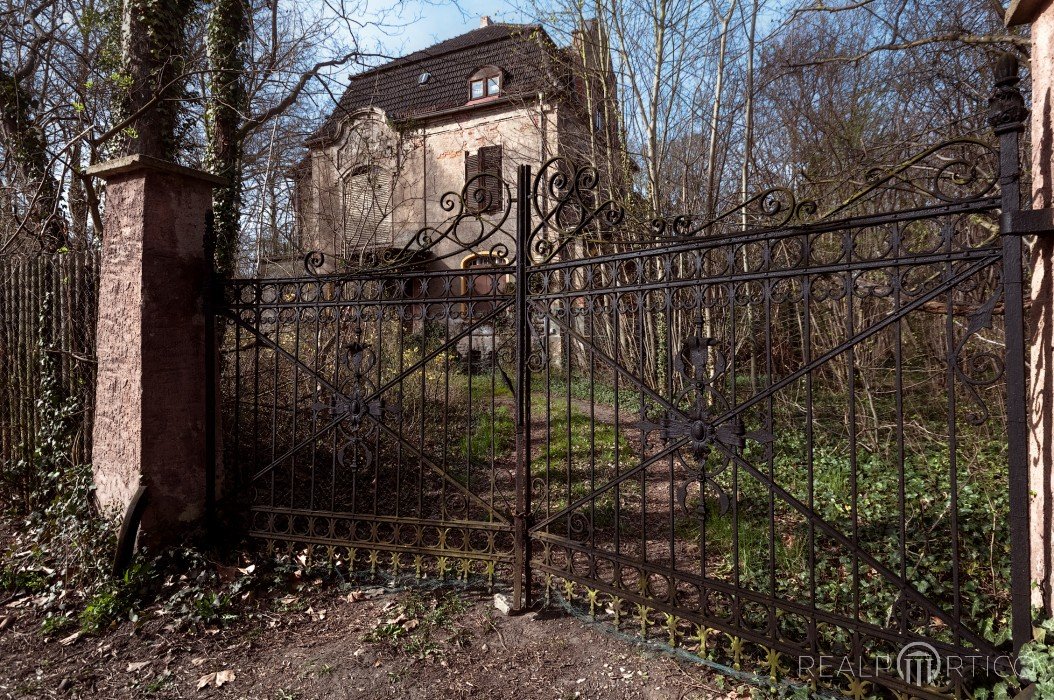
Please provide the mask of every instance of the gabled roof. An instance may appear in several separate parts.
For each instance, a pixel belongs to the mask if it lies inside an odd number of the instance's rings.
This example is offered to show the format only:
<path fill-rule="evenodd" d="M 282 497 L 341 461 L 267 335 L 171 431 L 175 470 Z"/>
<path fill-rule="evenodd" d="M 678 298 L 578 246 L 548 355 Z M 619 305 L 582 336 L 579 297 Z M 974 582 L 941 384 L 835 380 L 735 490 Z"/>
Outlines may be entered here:
<path fill-rule="evenodd" d="M 345 115 L 369 107 L 380 108 L 392 120 L 403 121 L 424 115 L 463 106 L 469 101 L 469 77 L 480 67 L 492 65 L 503 69 L 503 96 L 532 97 L 541 92 L 550 92 L 555 86 L 558 50 L 540 25 L 491 24 L 455 37 L 354 76 L 334 111 L 310 139 L 309 143 L 327 139 L 336 133 L 339 122 Z M 423 73 L 430 74 L 426 82 L 420 80 Z"/>

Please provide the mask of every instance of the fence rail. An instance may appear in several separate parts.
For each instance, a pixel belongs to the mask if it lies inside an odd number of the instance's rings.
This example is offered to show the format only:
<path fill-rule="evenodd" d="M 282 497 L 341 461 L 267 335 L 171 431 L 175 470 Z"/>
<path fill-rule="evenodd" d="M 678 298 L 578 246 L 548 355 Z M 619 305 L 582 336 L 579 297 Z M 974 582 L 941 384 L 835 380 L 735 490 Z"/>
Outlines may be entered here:
<path fill-rule="evenodd" d="M 41 348 L 47 348 L 57 359 L 63 393 L 76 401 L 74 449 L 72 458 L 80 462 L 90 459 L 96 364 L 95 357 L 95 329 L 97 316 L 99 257 L 95 251 L 78 251 L 51 255 L 19 256 L 0 260 L 0 417 L 0 467 L 6 471 L 32 455 L 39 426 L 35 404 L 39 393 Z"/>

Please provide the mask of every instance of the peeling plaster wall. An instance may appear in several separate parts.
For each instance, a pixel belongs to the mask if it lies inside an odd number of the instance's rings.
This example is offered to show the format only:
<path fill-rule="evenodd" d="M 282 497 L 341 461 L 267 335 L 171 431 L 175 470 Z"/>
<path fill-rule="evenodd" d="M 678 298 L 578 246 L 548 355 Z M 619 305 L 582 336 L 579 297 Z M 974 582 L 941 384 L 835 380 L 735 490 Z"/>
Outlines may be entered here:
<path fill-rule="evenodd" d="M 435 119 L 397 131 L 375 111 L 350 116 L 335 141 L 312 150 L 312 185 L 301 204 L 301 234 L 307 247 L 340 256 L 342 211 L 341 177 L 354 164 L 369 159 L 395 173 L 391 219 L 395 233 L 394 245 L 403 246 L 425 227 L 442 228 L 456 210 L 444 210 L 444 194 L 460 194 L 465 182 L 465 154 L 485 146 L 502 145 L 503 178 L 508 186 L 505 197 L 515 197 L 517 165 L 529 164 L 536 170 L 546 159 L 559 154 L 558 108 L 550 104 L 505 104 Z M 453 243 L 446 242 L 432 249 L 440 259 L 432 266 L 458 268 L 464 256 Z M 487 239 L 480 249 L 485 251 L 498 242 L 512 248 L 516 213 L 513 205 L 502 228 L 504 232 Z M 355 144 L 365 125 L 372 143 L 369 149 Z"/>

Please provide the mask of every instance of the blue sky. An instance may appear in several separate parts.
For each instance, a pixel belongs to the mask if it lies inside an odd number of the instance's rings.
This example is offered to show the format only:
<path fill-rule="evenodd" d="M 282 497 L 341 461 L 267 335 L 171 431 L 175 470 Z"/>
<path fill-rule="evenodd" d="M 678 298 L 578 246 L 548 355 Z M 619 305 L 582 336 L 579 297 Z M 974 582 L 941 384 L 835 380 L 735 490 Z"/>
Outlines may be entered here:
<path fill-rule="evenodd" d="M 529 0 L 458 0 L 454 2 L 447 0 L 361 0 L 365 7 L 360 20 L 366 25 L 354 30 L 363 50 L 376 52 L 393 57 L 402 56 L 478 27 L 481 16 L 486 15 L 499 22 L 524 23 L 538 21 L 531 11 L 538 4 Z M 763 0 L 758 26 L 758 36 L 761 42 L 771 29 L 778 15 L 778 8 L 785 3 L 781 0 Z M 343 4 L 343 0 L 311 0 L 318 3 Z M 379 27 L 375 22 L 379 16 L 385 18 Z M 359 73 L 363 68 L 358 67 L 346 73 Z M 374 64 L 384 62 L 378 59 L 370 62 Z"/>
<path fill-rule="evenodd" d="M 391 12 L 388 20 L 393 26 L 369 26 L 357 33 L 365 49 L 375 44 L 389 55 L 400 56 L 426 47 L 478 27 L 481 16 L 486 15 L 499 22 L 529 22 L 531 17 L 506 0 L 460 0 L 456 3 L 437 0 L 406 0 L 392 10 L 390 0 L 369 0 L 369 7 Z"/>

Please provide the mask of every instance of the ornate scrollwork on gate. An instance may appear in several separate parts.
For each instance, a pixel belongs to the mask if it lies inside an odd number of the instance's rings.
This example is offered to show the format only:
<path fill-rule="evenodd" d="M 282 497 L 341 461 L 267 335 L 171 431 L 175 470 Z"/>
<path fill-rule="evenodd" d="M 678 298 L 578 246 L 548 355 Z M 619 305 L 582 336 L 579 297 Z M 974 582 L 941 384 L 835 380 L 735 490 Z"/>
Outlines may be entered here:
<path fill-rule="evenodd" d="M 646 245 L 678 242 L 694 237 L 728 235 L 736 233 L 792 228 L 868 214 L 867 203 L 889 195 L 903 201 L 903 206 L 960 205 L 993 195 L 997 184 L 997 150 L 980 139 L 958 138 L 921 150 L 892 167 L 872 169 L 865 174 L 862 185 L 855 190 L 804 196 L 791 187 L 777 186 L 762 189 L 747 199 L 709 216 L 682 215 L 654 218 L 638 227 L 619 227 L 628 216 L 625 207 L 611 195 L 612 183 L 604 183 L 593 166 L 574 167 L 562 156 L 543 163 L 532 184 L 531 204 L 537 220 L 530 233 L 528 257 L 534 264 L 554 262 L 573 241 Z"/>
<path fill-rule="evenodd" d="M 390 248 L 364 248 L 355 260 L 342 259 L 343 266 L 364 272 L 392 271 L 410 267 L 424 260 L 432 262 L 449 258 L 462 257 L 468 253 L 484 254 L 510 264 L 515 257 L 513 232 L 507 229 L 513 199 L 510 185 L 498 176 L 490 173 L 481 173 L 469 179 L 459 192 L 448 191 L 439 198 L 439 206 L 447 216 L 441 223 L 420 228 L 401 244 Z M 309 275 L 316 276 L 323 274 L 327 256 L 319 250 L 306 253 L 304 261 L 305 270 Z"/>
<path fill-rule="evenodd" d="M 537 219 L 528 238 L 528 259 L 535 264 L 551 262 L 573 241 L 594 232 L 601 234 L 607 229 L 621 224 L 625 216 L 625 209 L 612 198 L 604 196 L 599 171 L 591 165 L 575 166 L 563 156 L 550 159 L 541 166 L 532 183 L 530 204 Z"/>
<path fill-rule="evenodd" d="M 994 386 L 1002 379 L 1005 372 L 1005 362 L 1000 353 L 992 349 L 975 350 L 971 351 L 966 348 L 971 341 L 980 338 L 981 331 L 992 328 L 993 315 L 1003 296 L 1000 284 L 987 299 L 968 315 L 968 323 L 966 331 L 955 347 L 950 358 L 956 378 L 965 388 L 975 409 L 965 414 L 966 422 L 976 426 L 982 425 L 990 418 L 991 412 L 981 392 L 984 388 Z"/>
<path fill-rule="evenodd" d="M 903 201 L 902 207 L 964 204 L 993 194 L 997 184 L 997 150 L 987 142 L 971 138 L 957 138 L 919 151 L 892 167 L 871 169 L 866 174 L 862 186 L 846 194 L 835 192 L 804 196 L 793 188 L 780 186 L 763 189 L 752 196 L 710 217 L 681 216 L 655 219 L 651 222 L 651 240 L 639 241 L 644 243 L 669 242 L 691 237 L 725 235 L 742 232 L 743 228 L 754 231 L 801 227 L 870 213 L 865 204 L 883 196 L 894 196 Z"/>

